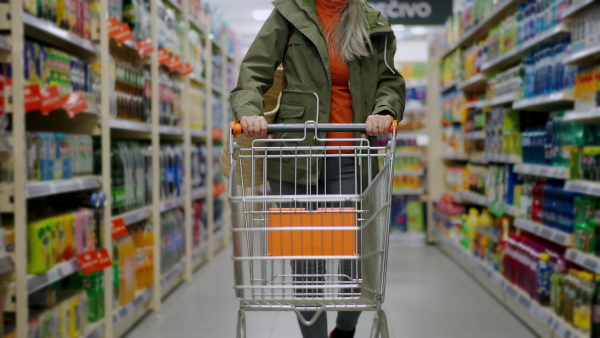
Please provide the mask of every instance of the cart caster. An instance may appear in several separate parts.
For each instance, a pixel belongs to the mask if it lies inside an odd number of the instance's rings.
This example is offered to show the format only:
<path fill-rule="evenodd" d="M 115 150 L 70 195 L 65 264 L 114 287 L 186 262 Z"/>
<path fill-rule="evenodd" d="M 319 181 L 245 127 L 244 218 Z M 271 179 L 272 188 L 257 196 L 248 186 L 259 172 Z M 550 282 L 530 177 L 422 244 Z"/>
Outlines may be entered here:
<path fill-rule="evenodd" d="M 383 310 L 379 310 L 375 312 L 375 315 L 373 320 L 373 324 L 370 336 L 370 338 L 389 338 L 389 334 L 386 314 Z"/>
<path fill-rule="evenodd" d="M 246 336 L 246 324 L 245 311 L 241 309 L 238 312 L 237 334 L 237 338 L 245 338 Z"/>

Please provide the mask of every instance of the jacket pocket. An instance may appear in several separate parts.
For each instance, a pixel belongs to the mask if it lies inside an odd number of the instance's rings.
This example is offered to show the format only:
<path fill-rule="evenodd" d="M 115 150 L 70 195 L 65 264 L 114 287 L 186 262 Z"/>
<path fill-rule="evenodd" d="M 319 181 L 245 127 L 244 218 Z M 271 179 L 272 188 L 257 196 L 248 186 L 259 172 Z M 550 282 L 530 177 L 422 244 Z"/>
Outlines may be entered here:
<path fill-rule="evenodd" d="M 279 113 L 279 118 L 283 120 L 286 120 L 285 122 L 292 122 L 287 120 L 296 120 L 300 122 L 301 122 L 305 112 L 305 108 L 304 106 L 289 104 L 281 104 L 281 107 Z"/>

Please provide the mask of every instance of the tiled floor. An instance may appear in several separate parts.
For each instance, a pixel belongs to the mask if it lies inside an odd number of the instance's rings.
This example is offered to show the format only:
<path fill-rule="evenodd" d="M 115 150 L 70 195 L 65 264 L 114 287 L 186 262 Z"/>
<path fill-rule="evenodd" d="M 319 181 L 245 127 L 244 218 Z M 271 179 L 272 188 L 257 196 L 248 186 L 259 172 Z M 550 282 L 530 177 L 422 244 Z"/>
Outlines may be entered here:
<path fill-rule="evenodd" d="M 399 247 L 390 249 L 386 300 L 384 305 L 392 337 L 403 338 L 430 338 L 434 337 L 455 338 L 474 338 L 535 337 L 534 333 L 509 312 L 458 266 L 435 247 Z M 128 334 L 130 338 L 144 338 L 163 337 L 184 338 L 189 337 L 224 338 L 235 337 L 238 304 L 233 293 L 233 269 L 231 261 L 231 245 L 215 257 L 214 261 L 206 265 L 197 272 L 192 283 L 183 285 L 167 298 L 160 315 L 151 314 Z M 250 312 L 247 316 L 248 338 L 288 338 L 301 337 L 294 313 L 270 312 Z M 357 329 L 356 338 L 369 337 L 373 313 L 363 313 Z M 335 324 L 335 315 L 330 313 L 328 319 L 330 330 Z"/>

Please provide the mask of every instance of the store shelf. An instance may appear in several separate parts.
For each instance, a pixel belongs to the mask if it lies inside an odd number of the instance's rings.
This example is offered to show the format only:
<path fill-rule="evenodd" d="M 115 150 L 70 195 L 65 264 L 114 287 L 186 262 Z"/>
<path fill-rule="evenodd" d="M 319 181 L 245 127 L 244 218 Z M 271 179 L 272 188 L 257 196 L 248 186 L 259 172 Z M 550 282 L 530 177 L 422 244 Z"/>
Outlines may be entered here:
<path fill-rule="evenodd" d="M 416 152 L 408 151 L 397 151 L 395 155 L 396 158 L 406 158 L 415 157 L 419 158 L 424 156 L 424 153 L 421 151 L 414 151 Z"/>
<path fill-rule="evenodd" d="M 0 53 L 9 53 L 12 49 L 9 40 L 5 37 L 6 36 L 0 35 Z"/>
<path fill-rule="evenodd" d="M 565 190 L 569 191 L 583 194 L 587 195 L 600 197 L 600 182 L 589 181 L 583 180 L 568 180 L 565 184 Z"/>
<path fill-rule="evenodd" d="M 469 162 L 472 164 L 476 164 L 485 165 L 489 164 L 489 160 L 488 162 L 484 157 L 485 156 L 476 156 L 472 155 L 471 157 L 470 155 Z"/>
<path fill-rule="evenodd" d="M 88 324 L 84 333 L 82 336 L 85 338 L 101 338 L 105 337 L 104 330 L 104 322 L 105 321 L 101 320 L 99 322 L 93 323 Z"/>
<path fill-rule="evenodd" d="M 26 193 L 27 198 L 34 198 L 54 195 L 58 194 L 97 189 L 102 186 L 101 178 L 97 176 L 89 176 L 85 177 L 81 177 L 70 179 L 34 182 L 28 183 L 26 187 L 27 192 Z M 0 196 L 5 192 L 9 192 L 11 195 L 15 193 L 12 190 L 12 185 L 9 185 L 10 188 L 4 189 L 0 186 Z"/>
<path fill-rule="evenodd" d="M 178 197 L 169 200 L 163 201 L 160 204 L 160 212 L 163 213 L 181 207 L 183 204 L 183 199 Z"/>
<path fill-rule="evenodd" d="M 446 160 L 455 161 L 467 161 L 470 159 L 466 156 L 468 155 L 460 154 L 443 154 L 442 157 L 442 159 Z"/>
<path fill-rule="evenodd" d="M 569 170 L 567 168 L 563 168 L 548 166 L 537 165 L 527 164 L 518 164 L 514 166 L 514 172 L 525 175 L 528 175 L 540 177 L 560 179 L 568 179 Z"/>
<path fill-rule="evenodd" d="M 205 34 L 205 30 L 203 26 L 201 25 L 199 21 L 190 14 L 188 17 L 190 22 L 191 27 L 192 27 L 198 31 L 203 34 Z"/>
<path fill-rule="evenodd" d="M 597 1 L 595 0 L 578 0 L 580 1 L 576 1 L 576 3 L 572 4 L 563 14 L 563 19 L 569 18 L 570 17 L 582 10 L 595 3 Z"/>
<path fill-rule="evenodd" d="M 482 107 L 482 103 L 485 101 L 472 101 L 467 103 L 461 108 L 466 109 L 472 109 L 476 108 L 481 109 Z"/>
<path fill-rule="evenodd" d="M 58 27 L 48 21 L 43 20 L 27 13 L 23 13 L 23 20 L 25 27 L 25 36 L 44 42 L 45 44 L 57 47 L 69 52 L 69 53 L 79 57 L 88 58 L 94 57 L 99 54 L 95 46 L 91 41 L 82 38 Z"/>
<path fill-rule="evenodd" d="M 119 333 L 124 333 L 136 323 L 149 310 L 144 305 L 151 299 L 152 293 L 152 288 L 149 288 L 137 293 L 136 297 L 129 303 L 114 312 L 112 317 L 114 329 Z M 121 336 L 121 334 L 117 334 L 116 336 Z"/>
<path fill-rule="evenodd" d="M 493 99 L 482 101 L 479 106 L 482 108 L 489 108 L 497 106 L 510 105 L 508 104 L 512 105 L 514 101 L 518 100 L 519 94 L 520 93 L 510 93 L 500 96 L 499 96 Z"/>
<path fill-rule="evenodd" d="M 514 102 L 513 109 L 517 110 L 534 111 L 540 111 L 545 112 L 557 110 L 564 108 L 572 107 L 574 102 L 573 90 L 567 90 L 565 91 L 559 92 L 521 100 Z"/>
<path fill-rule="evenodd" d="M 565 258 L 570 261 L 595 273 L 600 273 L 600 257 L 587 253 L 585 253 L 571 248 L 566 251 Z"/>
<path fill-rule="evenodd" d="M 514 226 L 526 231 L 563 246 L 571 246 L 574 240 L 572 235 L 566 233 L 556 229 L 550 227 L 543 224 L 520 218 L 516 218 L 514 224 Z"/>
<path fill-rule="evenodd" d="M 175 9 L 180 13 L 183 13 L 183 9 L 181 4 L 180 4 L 175 0 L 168 0 L 165 2 Z"/>
<path fill-rule="evenodd" d="M 416 196 L 424 194 L 424 190 L 425 191 L 422 187 L 421 189 L 405 189 L 393 190 L 392 195 L 395 196 Z"/>
<path fill-rule="evenodd" d="M 441 92 L 442 94 L 452 90 L 456 88 L 458 84 L 458 82 L 459 81 L 455 80 L 451 82 L 450 83 L 445 85 L 441 87 Z"/>
<path fill-rule="evenodd" d="M 208 245 L 205 243 L 203 243 L 193 252 L 192 259 L 194 269 L 195 269 L 200 265 L 204 262 L 203 261 L 202 257 L 208 250 Z"/>
<path fill-rule="evenodd" d="M 80 270 L 80 265 L 78 259 L 72 259 L 72 260 L 58 264 L 51 269 L 46 272 L 42 274 L 29 276 L 27 283 L 27 289 L 29 294 L 33 293 L 62 279 Z"/>
<path fill-rule="evenodd" d="M 494 10 L 490 15 L 483 19 L 474 27 L 465 33 L 458 42 L 454 44 L 443 53 L 442 52 L 441 58 L 445 57 L 458 48 L 467 46 L 486 36 L 489 30 L 504 19 L 507 15 L 517 7 L 519 1 L 515 0 L 509 0 Z"/>
<path fill-rule="evenodd" d="M 183 282 L 183 278 L 182 274 L 184 270 L 185 266 L 184 262 L 180 262 L 173 267 L 166 273 L 161 277 L 161 298 L 163 298 L 172 292 L 179 284 Z"/>
<path fill-rule="evenodd" d="M 180 127 L 174 126 L 170 126 L 162 125 L 160 126 L 159 127 L 159 134 L 162 136 L 172 136 L 179 137 L 183 136 L 183 131 Z"/>
<path fill-rule="evenodd" d="M 585 338 L 585 335 L 571 326 L 558 316 L 551 310 L 541 306 L 535 301 L 529 298 L 527 294 L 512 284 L 499 273 L 491 268 L 485 263 L 451 241 L 434 231 L 434 235 L 438 240 L 441 248 L 445 253 L 459 264 L 486 289 L 500 301 L 506 305 L 517 317 L 531 328 L 541 337 Z"/>
<path fill-rule="evenodd" d="M 193 130 L 190 131 L 192 139 L 204 141 L 206 140 L 207 134 L 205 131 Z"/>
<path fill-rule="evenodd" d="M 570 31 L 569 27 L 565 24 L 560 24 L 549 30 L 539 34 L 534 38 L 524 43 L 520 46 L 496 58 L 485 63 L 481 67 L 482 71 L 488 74 L 496 72 L 507 68 L 509 66 L 521 62 L 523 57 L 527 55 L 531 50 L 551 39 L 559 36 Z"/>
<path fill-rule="evenodd" d="M 571 65 L 584 66 L 597 64 L 600 59 L 600 44 L 595 46 L 589 47 L 579 51 L 573 53 L 565 60 L 565 64 Z"/>
<path fill-rule="evenodd" d="M 470 191 L 468 191 L 462 190 L 464 191 L 459 191 L 458 194 L 459 198 L 463 200 L 480 206 L 487 207 L 490 205 L 490 201 L 484 196 Z"/>
<path fill-rule="evenodd" d="M 600 107 L 592 109 L 583 111 L 572 111 L 565 113 L 564 118 L 563 116 L 563 121 L 574 122 L 600 122 Z"/>
<path fill-rule="evenodd" d="M 402 170 L 398 170 L 394 171 L 394 176 L 405 176 L 420 177 L 424 175 L 424 169 L 406 169 Z"/>
<path fill-rule="evenodd" d="M 486 135 L 484 131 L 471 131 L 473 132 L 468 132 L 463 134 L 462 137 L 463 140 L 484 140 Z"/>
<path fill-rule="evenodd" d="M 501 154 L 486 154 L 488 153 L 484 154 L 483 159 L 488 162 L 504 163 L 509 164 L 517 164 L 522 162 L 522 161 L 521 157 L 517 155 Z"/>
<path fill-rule="evenodd" d="M 462 89 L 461 90 L 470 92 L 471 91 L 475 91 L 485 89 L 487 82 L 487 78 L 484 74 L 480 73 L 468 79 L 463 82 L 458 84 L 458 89 Z"/>
<path fill-rule="evenodd" d="M 152 217 L 152 208 L 150 207 L 145 207 L 140 209 L 139 209 L 120 215 L 113 217 L 113 220 L 122 218 L 125 224 L 125 225 L 130 226 L 128 225 L 134 224 L 149 218 Z"/>
<path fill-rule="evenodd" d="M 206 198 L 207 196 L 206 188 L 202 187 L 200 188 L 194 189 L 192 192 L 192 201 L 194 201 Z"/>
<path fill-rule="evenodd" d="M 151 128 L 150 124 L 145 123 L 141 122 L 131 121 L 119 119 L 110 119 L 110 128 L 113 129 L 128 131 L 132 131 L 144 133 L 151 133 Z"/>

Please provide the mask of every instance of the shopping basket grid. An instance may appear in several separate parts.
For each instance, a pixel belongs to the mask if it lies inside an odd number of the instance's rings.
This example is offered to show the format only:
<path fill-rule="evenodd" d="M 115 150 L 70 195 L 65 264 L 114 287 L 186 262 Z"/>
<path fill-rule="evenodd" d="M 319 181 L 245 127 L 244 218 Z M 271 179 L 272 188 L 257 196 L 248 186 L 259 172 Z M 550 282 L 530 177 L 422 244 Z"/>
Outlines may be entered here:
<path fill-rule="evenodd" d="M 302 137 L 291 139 L 255 140 L 251 148 L 240 149 L 234 141 L 234 127 L 230 134 L 231 164 L 229 195 L 232 212 L 232 227 L 234 246 L 234 259 L 235 292 L 240 304 L 238 323 L 238 337 L 245 337 L 245 311 L 295 311 L 300 321 L 311 326 L 323 311 L 376 311 L 371 337 L 388 337 L 387 321 L 381 306 L 384 301 L 396 130 L 393 124 L 392 139 L 386 146 L 372 147 L 366 139 L 348 139 L 335 141 L 352 141 L 355 146 L 302 146 L 309 136 L 317 138 L 317 132 L 341 131 L 365 131 L 365 124 L 318 124 L 311 121 L 304 124 L 269 125 L 269 132 L 298 132 Z M 293 187 L 293 192 L 255 186 L 254 178 L 262 174 L 262 182 L 280 182 L 282 177 L 289 179 L 291 173 L 282 171 L 284 161 L 294 161 L 294 176 L 299 184 L 280 183 Z M 342 183 L 342 166 L 354 165 L 351 181 L 357 182 L 349 187 L 347 178 Z M 305 320 L 301 311 L 317 311 L 311 319 Z M 242 170 L 252 170 L 252 175 L 238 175 L 238 167 Z M 262 173 L 254 172 L 258 161 L 263 162 Z M 381 170 L 375 175 L 374 163 L 381 162 Z M 328 177 L 337 177 L 338 183 L 325 182 Z M 271 166 L 280 169 L 278 174 L 268 170 Z M 337 173 L 332 173 L 330 162 L 336 165 Z M 327 186 L 337 186 L 336 191 L 327 191 Z M 242 182 L 250 176 L 252 183 Z M 252 166 L 242 164 L 251 160 Z"/>

